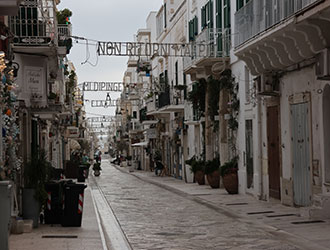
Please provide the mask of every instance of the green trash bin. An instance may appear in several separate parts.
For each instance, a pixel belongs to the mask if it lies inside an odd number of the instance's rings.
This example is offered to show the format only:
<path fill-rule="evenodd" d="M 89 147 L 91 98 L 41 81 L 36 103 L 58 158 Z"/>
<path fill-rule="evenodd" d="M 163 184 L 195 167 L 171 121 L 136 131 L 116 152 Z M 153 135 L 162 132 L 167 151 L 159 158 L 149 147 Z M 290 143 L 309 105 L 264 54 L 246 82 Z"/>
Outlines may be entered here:
<path fill-rule="evenodd" d="M 0 181 L 0 249 L 3 250 L 7 250 L 9 249 L 8 244 L 8 240 L 10 229 L 11 206 L 12 196 L 12 185 L 10 181 Z"/>
<path fill-rule="evenodd" d="M 61 221 L 61 225 L 67 227 L 79 227 L 81 226 L 83 210 L 84 196 L 84 189 L 88 186 L 84 184 L 70 183 L 65 183 L 63 187 L 64 202 L 63 205 L 63 212 Z"/>

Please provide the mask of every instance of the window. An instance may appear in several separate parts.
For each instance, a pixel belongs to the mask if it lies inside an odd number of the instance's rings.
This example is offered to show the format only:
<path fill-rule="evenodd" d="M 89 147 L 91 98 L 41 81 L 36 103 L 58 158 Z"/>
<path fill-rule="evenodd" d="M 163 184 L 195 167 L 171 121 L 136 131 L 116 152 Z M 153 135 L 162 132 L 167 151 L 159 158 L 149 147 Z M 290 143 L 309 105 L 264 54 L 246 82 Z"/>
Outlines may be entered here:
<path fill-rule="evenodd" d="M 245 97 L 246 103 L 250 103 L 251 99 L 250 90 L 251 87 L 250 82 L 250 75 L 249 70 L 245 65 Z"/>
<path fill-rule="evenodd" d="M 207 27 L 208 28 L 213 28 L 213 0 L 210 0 L 206 5 L 202 7 L 201 12 L 201 28 L 202 30 Z"/>
<path fill-rule="evenodd" d="M 189 41 L 194 41 L 196 36 L 198 35 L 198 20 L 196 15 L 192 20 L 189 21 Z"/>
<path fill-rule="evenodd" d="M 136 119 L 137 119 L 137 111 L 133 111 L 133 118 Z"/>
<path fill-rule="evenodd" d="M 230 28 L 231 23 L 230 18 L 231 18 L 230 13 L 230 0 L 224 0 L 224 7 L 223 5 L 224 13 L 224 28 Z"/>
<path fill-rule="evenodd" d="M 178 61 L 176 61 L 175 64 L 175 85 L 178 85 Z"/>
<path fill-rule="evenodd" d="M 166 15 L 167 17 L 166 6 L 166 2 L 164 5 L 164 28 L 168 27 L 167 26 L 167 22 Z"/>
<path fill-rule="evenodd" d="M 249 0 L 236 0 L 236 9 L 237 11 L 242 8 L 245 4 L 249 2 Z"/>

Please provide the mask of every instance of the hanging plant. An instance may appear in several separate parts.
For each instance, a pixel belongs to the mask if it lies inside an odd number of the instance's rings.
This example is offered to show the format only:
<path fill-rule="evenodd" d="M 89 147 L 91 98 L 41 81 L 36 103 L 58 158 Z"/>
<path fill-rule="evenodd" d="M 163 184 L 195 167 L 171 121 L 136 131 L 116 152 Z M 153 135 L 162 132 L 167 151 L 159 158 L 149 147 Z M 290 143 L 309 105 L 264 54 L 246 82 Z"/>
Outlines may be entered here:
<path fill-rule="evenodd" d="M 220 81 L 215 79 L 211 76 L 208 79 L 208 85 L 207 85 L 209 96 L 208 102 L 209 114 L 212 121 L 214 121 L 215 116 L 219 114 L 218 112 L 219 108 L 219 97 L 220 93 L 221 85 Z"/>
<path fill-rule="evenodd" d="M 197 82 L 193 83 L 193 85 L 192 89 L 188 94 L 187 100 L 191 102 L 193 104 L 193 108 L 201 113 L 201 115 L 203 115 L 205 111 L 205 103 L 206 85 L 206 81 L 203 77 L 201 80 L 200 78 Z"/>

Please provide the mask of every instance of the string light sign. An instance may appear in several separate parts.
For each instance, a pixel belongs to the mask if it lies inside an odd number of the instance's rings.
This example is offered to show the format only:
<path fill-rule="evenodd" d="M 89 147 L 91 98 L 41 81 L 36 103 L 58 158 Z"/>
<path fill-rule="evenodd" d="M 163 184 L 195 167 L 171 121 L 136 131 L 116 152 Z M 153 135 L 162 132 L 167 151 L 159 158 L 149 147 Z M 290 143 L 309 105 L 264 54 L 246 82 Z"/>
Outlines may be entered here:
<path fill-rule="evenodd" d="M 107 93 L 107 96 L 105 100 L 84 100 L 86 101 L 90 101 L 91 105 L 91 107 L 101 107 L 105 108 L 112 107 L 118 107 L 116 106 L 120 105 L 120 99 L 112 100 L 111 101 L 110 95 L 111 94 Z"/>
<path fill-rule="evenodd" d="M 84 82 L 83 81 L 82 86 L 83 91 L 99 91 L 116 92 L 121 92 L 122 90 L 123 83 L 121 82 Z"/>
<path fill-rule="evenodd" d="M 187 57 L 206 57 L 210 56 L 214 49 L 214 44 L 203 44 L 183 43 L 179 44 L 175 43 L 152 43 L 130 42 L 106 42 L 98 41 L 97 52 L 99 56 L 155 56 L 153 55 L 162 56 Z"/>
<path fill-rule="evenodd" d="M 88 117 L 87 120 L 93 123 L 96 122 L 110 122 L 114 121 L 114 116 L 99 116 L 95 117 Z"/>

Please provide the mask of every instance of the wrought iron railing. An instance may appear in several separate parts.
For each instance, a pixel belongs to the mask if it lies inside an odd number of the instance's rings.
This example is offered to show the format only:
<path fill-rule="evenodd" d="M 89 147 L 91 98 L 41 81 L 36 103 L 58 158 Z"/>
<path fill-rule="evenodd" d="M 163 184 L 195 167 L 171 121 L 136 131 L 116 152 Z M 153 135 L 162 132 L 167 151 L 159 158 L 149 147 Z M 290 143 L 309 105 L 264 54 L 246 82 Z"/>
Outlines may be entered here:
<path fill-rule="evenodd" d="M 201 59 L 206 58 L 217 58 L 228 57 L 230 52 L 231 44 L 231 29 L 223 29 L 209 28 L 203 30 L 196 38 L 194 42 L 190 42 L 191 50 L 191 57 L 183 57 L 183 65 L 184 69 L 186 69 L 194 64 Z"/>
<path fill-rule="evenodd" d="M 284 20 L 300 11 L 305 8 L 320 0 L 251 0 L 243 7 L 235 13 L 235 27 L 234 46 L 237 47 L 256 35 L 279 23 Z"/>
<path fill-rule="evenodd" d="M 55 5 L 54 0 L 26 0 L 21 3 L 17 16 L 11 16 L 9 19 L 9 26 L 10 30 L 14 35 L 13 41 L 14 45 L 33 45 L 31 46 L 42 45 L 57 44 L 57 27 L 56 20 Z"/>

